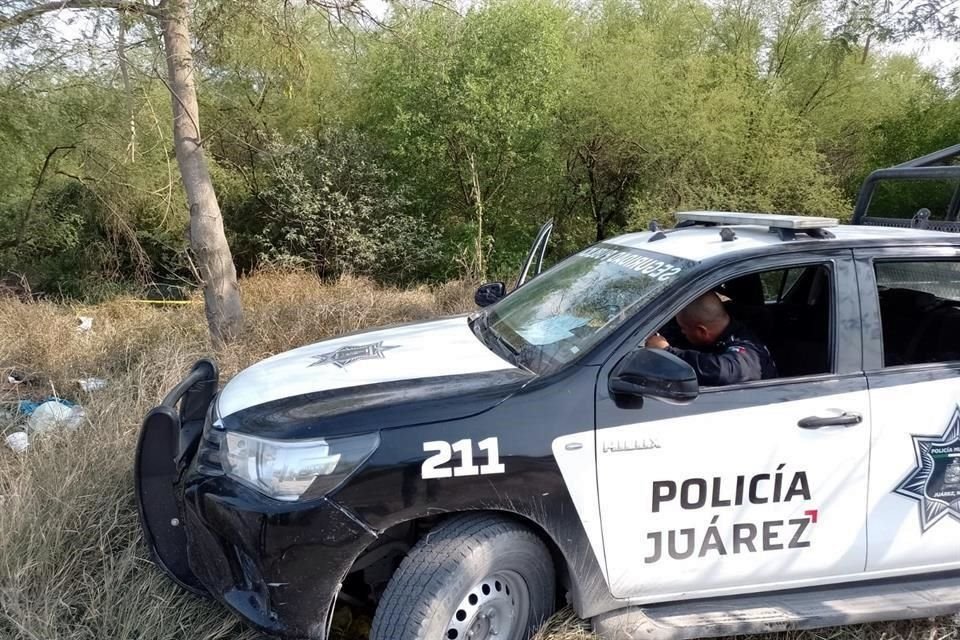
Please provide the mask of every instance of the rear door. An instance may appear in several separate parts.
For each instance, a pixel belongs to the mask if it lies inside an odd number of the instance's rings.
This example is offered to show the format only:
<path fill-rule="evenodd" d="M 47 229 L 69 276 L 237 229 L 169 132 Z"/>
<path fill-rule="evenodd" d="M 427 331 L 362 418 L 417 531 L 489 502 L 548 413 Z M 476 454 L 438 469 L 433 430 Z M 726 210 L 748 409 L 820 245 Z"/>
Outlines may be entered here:
<path fill-rule="evenodd" d="M 921 251 L 913 248 L 857 252 L 857 270 L 863 299 L 865 358 L 873 417 L 868 512 L 868 572 L 917 573 L 960 567 L 960 250 L 944 248 Z"/>

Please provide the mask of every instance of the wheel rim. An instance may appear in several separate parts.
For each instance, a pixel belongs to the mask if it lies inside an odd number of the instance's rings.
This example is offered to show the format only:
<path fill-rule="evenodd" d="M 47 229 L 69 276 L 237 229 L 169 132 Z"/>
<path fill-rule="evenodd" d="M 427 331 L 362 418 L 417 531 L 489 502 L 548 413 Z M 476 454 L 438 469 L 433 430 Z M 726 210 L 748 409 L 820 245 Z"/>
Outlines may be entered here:
<path fill-rule="evenodd" d="M 518 640 L 524 631 L 529 614 L 529 595 L 526 584 L 518 573 L 511 571 L 501 571 L 492 574 L 475 584 L 467 593 L 455 610 L 448 624 L 445 636 L 446 640 Z"/>

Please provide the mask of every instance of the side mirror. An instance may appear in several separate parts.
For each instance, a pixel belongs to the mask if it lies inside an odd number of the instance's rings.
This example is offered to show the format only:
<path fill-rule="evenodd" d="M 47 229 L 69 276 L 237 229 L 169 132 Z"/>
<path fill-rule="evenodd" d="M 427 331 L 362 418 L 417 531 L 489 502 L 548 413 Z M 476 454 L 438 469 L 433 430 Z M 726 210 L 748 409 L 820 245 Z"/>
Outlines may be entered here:
<path fill-rule="evenodd" d="M 696 374 L 692 367 L 680 358 L 664 350 L 644 348 L 639 348 L 625 355 L 617 364 L 608 378 L 608 390 L 616 401 L 617 396 L 635 399 L 651 397 L 675 404 L 686 404 L 696 399 L 699 393 L 699 386 Z"/>
<path fill-rule="evenodd" d="M 506 296 L 507 292 L 505 282 L 493 282 L 481 285 L 477 290 L 474 297 L 475 303 L 481 307 L 485 307 L 495 303 Z"/>

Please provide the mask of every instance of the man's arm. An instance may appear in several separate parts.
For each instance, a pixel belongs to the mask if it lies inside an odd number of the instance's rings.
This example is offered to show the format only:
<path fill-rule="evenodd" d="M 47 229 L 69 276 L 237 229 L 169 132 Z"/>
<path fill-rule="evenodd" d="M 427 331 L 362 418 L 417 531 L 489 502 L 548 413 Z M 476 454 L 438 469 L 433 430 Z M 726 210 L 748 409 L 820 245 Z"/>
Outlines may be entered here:
<path fill-rule="evenodd" d="M 706 353 L 691 349 L 680 349 L 668 346 L 666 350 L 687 362 L 695 371 L 700 384 L 704 386 L 722 386 L 762 379 L 762 368 L 760 359 L 756 351 L 748 346 L 738 345 L 731 345 L 724 351 L 720 353 Z"/>

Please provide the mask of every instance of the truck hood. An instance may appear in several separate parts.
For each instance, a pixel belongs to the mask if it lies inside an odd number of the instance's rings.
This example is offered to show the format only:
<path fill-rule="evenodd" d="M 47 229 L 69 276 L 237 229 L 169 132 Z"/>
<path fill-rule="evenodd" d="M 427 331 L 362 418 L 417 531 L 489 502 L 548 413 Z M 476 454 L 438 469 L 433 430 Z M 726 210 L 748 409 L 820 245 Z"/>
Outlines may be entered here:
<path fill-rule="evenodd" d="M 268 403 L 277 407 L 277 401 L 305 396 L 337 398 L 339 404 L 350 394 L 348 388 L 375 389 L 372 385 L 399 386 L 391 383 L 423 379 L 426 387 L 448 378 L 462 381 L 466 375 L 502 371 L 519 373 L 523 371 L 491 351 L 472 333 L 466 315 L 357 333 L 320 342 L 276 355 L 251 366 L 232 378 L 220 393 L 217 408 L 221 419 Z M 340 388 L 344 393 L 326 394 Z M 400 385 L 409 390 L 410 385 Z"/>

